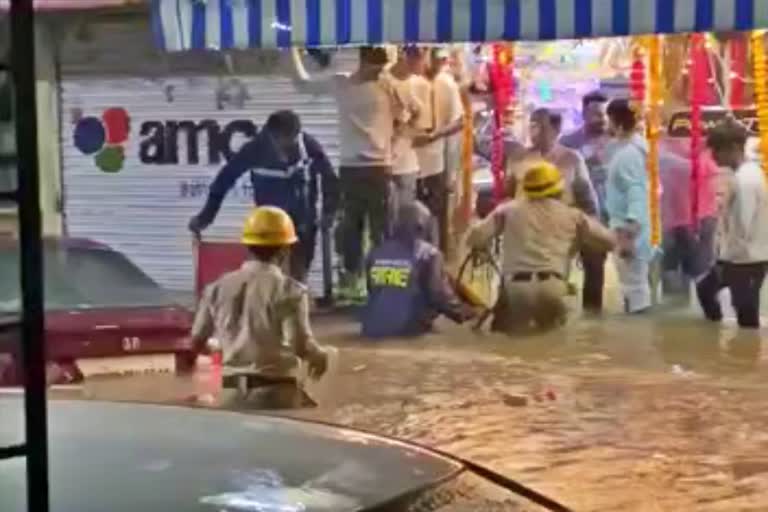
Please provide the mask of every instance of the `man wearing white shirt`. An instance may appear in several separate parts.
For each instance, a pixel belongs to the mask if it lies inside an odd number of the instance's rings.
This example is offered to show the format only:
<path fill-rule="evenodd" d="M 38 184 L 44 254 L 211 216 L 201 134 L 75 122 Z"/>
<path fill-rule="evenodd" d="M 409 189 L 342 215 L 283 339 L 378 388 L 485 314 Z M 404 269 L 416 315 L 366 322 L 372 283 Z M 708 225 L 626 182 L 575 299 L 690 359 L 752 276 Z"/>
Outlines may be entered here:
<path fill-rule="evenodd" d="M 423 107 L 415 95 L 415 87 L 424 71 L 424 51 L 420 48 L 413 46 L 407 46 L 400 49 L 397 62 L 390 68 L 389 72 L 393 79 L 393 85 L 399 96 L 406 102 L 410 104 L 416 104 L 414 108 L 403 112 L 404 118 L 400 120 L 393 144 L 392 185 L 391 210 L 396 215 L 401 204 L 409 204 L 416 200 L 417 186 L 417 181 L 419 174 L 419 161 L 414 145 L 414 138 L 425 134 L 414 127 L 418 120 L 412 110 L 423 111 Z M 391 224 L 396 225 L 396 220 L 390 215 Z"/>
<path fill-rule="evenodd" d="M 408 107 L 399 95 L 388 72 L 383 72 L 389 58 L 384 47 L 362 47 L 360 51 L 360 66 L 352 75 L 335 75 L 328 78 L 313 79 L 307 74 L 297 50 L 293 52 L 294 83 L 299 90 L 315 94 L 329 94 L 336 98 L 339 111 L 340 159 L 340 178 L 342 219 L 338 231 L 337 243 L 341 248 L 344 271 L 341 276 L 340 289 L 341 298 L 356 301 L 365 299 L 363 237 L 366 223 L 370 231 L 371 247 L 380 244 L 387 225 L 387 218 L 395 127 Z"/>
<path fill-rule="evenodd" d="M 768 265 L 768 185 L 763 171 L 757 162 L 746 161 L 745 148 L 748 136 L 747 130 L 735 120 L 728 119 L 709 131 L 708 145 L 717 164 L 732 170 L 734 174 L 721 218 L 721 239 L 719 245 L 719 263 L 698 285 L 697 290 L 701 304 L 707 318 L 713 321 L 721 321 L 722 313 L 717 297 L 718 292 L 725 287 L 729 288 L 739 327 L 755 329 L 760 327 L 760 294 Z"/>
<path fill-rule="evenodd" d="M 420 168 L 419 173 L 418 195 L 420 200 L 424 202 L 438 221 L 440 234 L 439 246 L 444 252 L 447 248 L 448 236 L 448 214 L 449 196 L 452 190 L 456 175 L 457 155 L 461 144 L 460 135 L 463 124 L 463 107 L 459 86 L 448 68 L 449 51 L 442 49 L 433 49 L 429 66 L 425 74 L 415 84 L 416 97 L 425 106 L 417 126 L 429 133 L 414 140 Z"/>

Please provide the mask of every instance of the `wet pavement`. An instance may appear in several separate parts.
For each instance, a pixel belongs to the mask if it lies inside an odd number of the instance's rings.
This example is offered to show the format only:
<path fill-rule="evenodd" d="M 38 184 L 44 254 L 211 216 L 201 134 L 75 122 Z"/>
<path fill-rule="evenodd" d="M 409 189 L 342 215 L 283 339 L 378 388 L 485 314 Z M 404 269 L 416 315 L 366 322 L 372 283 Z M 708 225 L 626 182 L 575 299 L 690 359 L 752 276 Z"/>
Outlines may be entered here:
<path fill-rule="evenodd" d="M 435 333 L 420 340 L 372 343 L 358 341 L 355 325 L 343 316 L 320 316 L 314 321 L 319 340 L 341 347 L 339 372 L 319 392 L 320 407 L 290 414 L 356 427 L 428 445 L 487 466 L 536 489 L 580 511 L 768 511 L 768 398 L 765 393 L 768 362 L 768 333 L 740 332 L 729 321 L 722 328 L 700 320 L 693 309 L 665 309 L 650 316 L 629 318 L 613 310 L 600 318 L 576 318 L 565 328 L 556 332 L 513 339 L 475 332 L 441 323 Z M 131 400 L 244 409 L 250 408 L 219 392 L 212 377 L 204 372 L 185 380 L 164 375 L 91 380 L 82 390 L 66 393 L 93 399 Z"/>
<path fill-rule="evenodd" d="M 411 346 L 388 346 L 346 349 L 345 357 L 350 365 L 359 364 L 357 377 L 347 376 L 339 406 L 315 414 L 333 421 L 417 441 L 476 461 L 515 478 L 579 510 L 700 510 L 705 511 L 768 510 L 768 404 L 764 394 L 766 354 L 761 338 L 679 317 L 650 320 L 618 317 L 603 321 L 585 321 L 557 334 L 512 340 L 489 337 L 477 339 L 457 331 Z"/>

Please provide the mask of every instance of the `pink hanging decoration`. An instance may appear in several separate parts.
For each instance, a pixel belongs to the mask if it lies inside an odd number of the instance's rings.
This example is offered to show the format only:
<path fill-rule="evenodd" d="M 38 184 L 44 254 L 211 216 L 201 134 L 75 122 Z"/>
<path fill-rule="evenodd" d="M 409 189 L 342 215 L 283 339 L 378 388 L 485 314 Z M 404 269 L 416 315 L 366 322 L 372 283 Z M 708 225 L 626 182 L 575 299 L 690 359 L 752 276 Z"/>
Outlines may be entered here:
<path fill-rule="evenodd" d="M 690 148 L 691 152 L 691 180 L 690 189 L 692 226 L 698 227 L 701 166 L 701 154 L 704 148 L 702 112 L 702 107 L 707 100 L 708 92 L 708 84 L 707 80 L 709 75 L 707 50 L 705 44 L 705 36 L 701 34 L 692 34 L 691 39 L 690 52 L 691 68 L 689 74 L 690 90 L 691 124 Z"/>
<path fill-rule="evenodd" d="M 493 47 L 493 59 L 489 67 L 489 76 L 493 93 L 494 103 L 494 124 L 491 153 L 491 166 L 494 182 L 494 197 L 497 202 L 503 201 L 504 194 L 505 156 L 504 147 L 504 130 L 506 112 L 513 103 L 514 95 L 514 82 L 512 77 L 514 66 L 514 55 L 513 48 L 509 45 L 496 43 Z"/>
<path fill-rule="evenodd" d="M 629 82 L 630 88 L 631 100 L 638 112 L 642 112 L 646 97 L 646 69 L 644 52 L 639 43 L 634 49 Z"/>

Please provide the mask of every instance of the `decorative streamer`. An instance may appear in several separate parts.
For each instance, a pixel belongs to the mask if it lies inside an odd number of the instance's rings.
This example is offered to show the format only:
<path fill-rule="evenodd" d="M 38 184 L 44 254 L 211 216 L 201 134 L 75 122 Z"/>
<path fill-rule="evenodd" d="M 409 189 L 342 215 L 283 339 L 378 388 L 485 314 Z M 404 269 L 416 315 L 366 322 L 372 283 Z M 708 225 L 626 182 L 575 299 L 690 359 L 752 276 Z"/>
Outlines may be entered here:
<path fill-rule="evenodd" d="M 505 172 L 504 165 L 505 161 L 504 148 L 504 128 L 507 109 L 514 104 L 514 84 L 512 75 L 514 71 L 514 47 L 510 44 L 494 44 L 493 49 L 493 59 L 489 69 L 489 76 L 491 81 L 494 99 L 494 128 L 492 140 L 491 160 L 494 183 L 494 197 L 497 203 L 504 198 L 504 176 Z"/>
<path fill-rule="evenodd" d="M 706 90 L 705 104 L 725 106 L 728 100 L 721 85 L 721 78 L 717 72 L 725 67 L 720 52 L 720 45 L 716 35 L 709 33 L 703 34 L 704 40 L 704 54 L 707 63 L 705 76 Z M 722 83 L 726 83 L 723 78 Z"/>
<path fill-rule="evenodd" d="M 704 143 L 703 136 L 702 106 L 706 103 L 708 85 L 707 81 L 708 71 L 707 51 L 703 34 L 698 33 L 691 35 L 690 48 L 690 54 L 691 66 L 689 74 L 691 119 L 691 126 L 690 131 L 691 181 L 690 186 L 691 208 L 691 216 L 694 228 L 698 226 L 701 170 L 701 155 Z"/>
<path fill-rule="evenodd" d="M 689 34 L 674 34 L 672 35 L 665 35 L 663 48 L 664 64 L 665 104 L 670 104 L 675 105 L 683 99 L 686 103 L 689 96 L 689 85 L 688 80 L 689 76 L 688 65 L 689 55 L 690 51 L 689 46 L 690 38 Z"/>
<path fill-rule="evenodd" d="M 649 177 L 649 203 L 651 230 L 651 242 L 654 247 L 659 247 L 661 240 L 661 224 L 659 192 L 660 188 L 659 165 L 659 140 L 661 132 L 661 109 L 664 97 L 663 86 L 661 40 L 661 36 L 648 36 L 645 41 L 648 52 L 648 90 L 647 133 L 649 148 L 649 155 L 647 161 L 647 169 Z"/>
<path fill-rule="evenodd" d="M 747 61 L 747 44 L 743 34 L 738 33 L 734 35 L 729 42 L 728 48 L 730 65 L 729 76 L 730 84 L 729 105 L 731 109 L 742 107 L 745 105 L 745 81 Z"/>
<path fill-rule="evenodd" d="M 758 118 L 760 137 L 760 149 L 762 168 L 768 180 L 768 65 L 766 51 L 765 35 L 766 31 L 754 31 L 751 36 L 753 61 L 754 82 L 756 103 Z"/>

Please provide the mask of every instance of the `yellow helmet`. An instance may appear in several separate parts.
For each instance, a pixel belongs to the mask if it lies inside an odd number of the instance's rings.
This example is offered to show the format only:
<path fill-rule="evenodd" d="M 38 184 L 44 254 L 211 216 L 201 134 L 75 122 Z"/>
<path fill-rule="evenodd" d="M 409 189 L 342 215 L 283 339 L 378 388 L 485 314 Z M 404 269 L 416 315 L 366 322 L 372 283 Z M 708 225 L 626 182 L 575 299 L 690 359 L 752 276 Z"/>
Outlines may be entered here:
<path fill-rule="evenodd" d="M 560 172 L 557 167 L 545 161 L 538 161 L 531 164 L 526 171 L 523 182 L 523 189 L 526 196 L 530 199 L 541 199 L 558 195 L 562 193 L 564 189 L 564 183 Z"/>
<path fill-rule="evenodd" d="M 250 246 L 273 247 L 287 246 L 296 243 L 298 239 L 293 221 L 285 211 L 279 208 L 270 206 L 262 206 L 253 209 L 246 220 L 243 229 L 241 241 L 244 245 Z"/>

